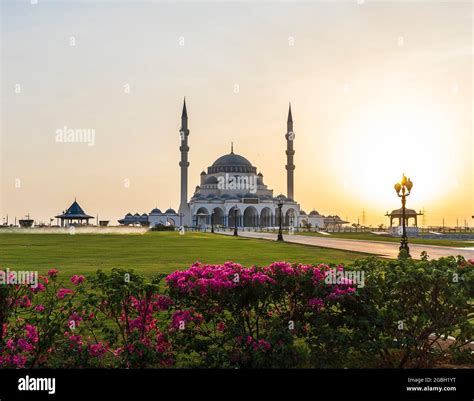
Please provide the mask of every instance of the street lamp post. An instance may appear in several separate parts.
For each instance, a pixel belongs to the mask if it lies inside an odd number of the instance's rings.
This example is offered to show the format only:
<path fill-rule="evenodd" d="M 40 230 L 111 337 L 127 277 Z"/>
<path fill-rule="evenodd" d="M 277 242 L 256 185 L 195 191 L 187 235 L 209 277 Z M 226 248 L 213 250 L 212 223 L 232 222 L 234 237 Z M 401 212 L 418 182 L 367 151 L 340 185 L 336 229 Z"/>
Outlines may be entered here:
<path fill-rule="evenodd" d="M 282 228 L 282 212 L 283 200 L 283 196 L 279 195 L 277 199 L 278 199 L 279 218 L 279 229 L 277 239 L 277 241 L 283 241 Z"/>
<path fill-rule="evenodd" d="M 212 210 L 211 215 L 211 233 L 214 233 L 214 212 L 215 214 L 214 210 Z"/>
<path fill-rule="evenodd" d="M 409 196 L 413 185 L 412 181 L 403 174 L 401 182 L 394 185 L 394 188 L 397 194 L 401 198 L 402 204 L 402 235 L 399 250 L 400 251 L 399 256 L 402 251 L 406 251 L 406 256 L 410 257 L 409 251 L 408 240 L 406 232 L 406 218 L 405 214 L 406 214 L 405 208 L 406 202 L 406 197 Z"/>
<path fill-rule="evenodd" d="M 237 212 L 238 214 L 237 206 L 235 206 L 234 211 L 234 234 L 232 235 L 237 236 L 238 236 L 237 225 Z"/>

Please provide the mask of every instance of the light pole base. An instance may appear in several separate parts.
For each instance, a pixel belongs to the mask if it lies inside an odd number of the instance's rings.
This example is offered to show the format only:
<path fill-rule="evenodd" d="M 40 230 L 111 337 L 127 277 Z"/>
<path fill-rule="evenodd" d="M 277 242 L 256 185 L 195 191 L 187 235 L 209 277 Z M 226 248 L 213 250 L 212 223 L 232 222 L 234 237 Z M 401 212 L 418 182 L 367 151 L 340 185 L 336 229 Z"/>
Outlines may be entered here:
<path fill-rule="evenodd" d="M 401 241 L 401 243 L 399 249 L 399 257 L 404 257 L 411 258 L 409 251 L 408 240 L 409 239 L 405 236 L 402 236 Z"/>

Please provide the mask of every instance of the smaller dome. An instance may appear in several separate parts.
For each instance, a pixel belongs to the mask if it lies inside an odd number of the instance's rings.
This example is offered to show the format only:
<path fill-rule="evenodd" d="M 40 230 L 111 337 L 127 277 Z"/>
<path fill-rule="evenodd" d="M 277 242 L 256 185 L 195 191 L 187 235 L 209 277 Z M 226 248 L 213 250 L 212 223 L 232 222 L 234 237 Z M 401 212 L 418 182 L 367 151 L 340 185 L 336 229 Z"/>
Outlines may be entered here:
<path fill-rule="evenodd" d="M 132 217 L 132 214 L 131 213 L 127 213 L 125 217 Z"/>
<path fill-rule="evenodd" d="M 155 208 L 149 213 L 152 214 L 160 214 L 162 213 L 160 209 L 156 208 Z"/>
<path fill-rule="evenodd" d="M 145 212 L 144 214 L 143 212 L 142 217 L 148 217 L 148 216 Z"/>
<path fill-rule="evenodd" d="M 227 194 L 223 194 L 219 197 L 222 199 L 226 199 L 230 198 L 231 195 Z"/>
<path fill-rule="evenodd" d="M 301 210 L 300 213 L 300 215 L 307 215 L 305 211 L 303 210 Z"/>
<path fill-rule="evenodd" d="M 205 180 L 204 184 L 218 184 L 218 180 L 215 176 L 211 176 L 209 177 Z"/>
<path fill-rule="evenodd" d="M 168 214 L 176 214 L 176 213 L 172 208 L 168 208 L 170 209 L 167 209 L 165 213 Z"/>
<path fill-rule="evenodd" d="M 258 174 L 259 177 L 263 177 L 263 175 L 260 171 Z"/>
<path fill-rule="evenodd" d="M 312 216 L 317 216 L 321 215 L 315 210 L 312 210 L 314 211 L 311 211 L 309 215 Z"/>
<path fill-rule="evenodd" d="M 139 213 L 135 213 L 134 217 L 140 217 L 140 214 Z"/>
<path fill-rule="evenodd" d="M 244 197 L 247 198 L 257 198 L 257 195 L 249 192 L 245 194 Z"/>
<path fill-rule="evenodd" d="M 205 171 L 203 171 L 199 174 L 202 175 L 206 175 Z"/>
<path fill-rule="evenodd" d="M 287 201 L 288 199 L 287 197 L 282 194 L 281 194 L 276 197 L 274 197 L 275 202 L 276 201 L 280 200 L 278 198 L 280 197 L 284 200 L 282 201 Z"/>

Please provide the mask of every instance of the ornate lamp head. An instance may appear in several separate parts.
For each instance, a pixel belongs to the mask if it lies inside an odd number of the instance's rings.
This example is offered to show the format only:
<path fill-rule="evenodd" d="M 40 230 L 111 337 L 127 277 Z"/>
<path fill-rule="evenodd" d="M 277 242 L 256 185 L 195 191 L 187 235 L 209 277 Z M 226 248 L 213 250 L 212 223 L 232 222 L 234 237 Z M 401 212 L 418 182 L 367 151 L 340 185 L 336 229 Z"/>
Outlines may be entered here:
<path fill-rule="evenodd" d="M 407 179 L 405 175 L 403 174 L 401 182 L 402 187 L 403 186 L 405 186 L 407 182 Z"/>
<path fill-rule="evenodd" d="M 280 196 L 279 194 L 277 198 L 278 202 L 278 206 L 281 207 L 283 204 L 285 198 L 284 197 L 281 193 Z"/>

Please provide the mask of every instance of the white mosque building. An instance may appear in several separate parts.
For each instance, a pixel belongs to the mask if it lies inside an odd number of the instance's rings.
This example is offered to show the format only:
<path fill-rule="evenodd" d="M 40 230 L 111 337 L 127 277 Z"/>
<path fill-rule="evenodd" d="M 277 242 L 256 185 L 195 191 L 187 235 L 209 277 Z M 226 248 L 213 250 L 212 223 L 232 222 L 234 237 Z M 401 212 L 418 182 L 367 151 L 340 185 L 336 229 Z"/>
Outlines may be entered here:
<path fill-rule="evenodd" d="M 230 228 L 234 227 L 236 222 L 239 228 L 248 227 L 256 228 L 275 227 L 279 225 L 279 204 L 281 205 L 282 223 L 286 228 L 290 226 L 297 227 L 303 226 L 322 227 L 328 223 L 335 223 L 335 216 L 330 216 L 330 220 L 314 211 L 308 215 L 300 210 L 300 206 L 294 199 L 294 173 L 295 167 L 293 158 L 295 153 L 293 146 L 295 135 L 293 131 L 293 119 L 290 105 L 287 119 L 286 144 L 287 163 L 285 167 L 287 172 L 287 195 L 274 196 L 273 190 L 264 183 L 262 172 L 257 173 L 257 168 L 246 158 L 235 153 L 232 145 L 230 153 L 220 157 L 210 166 L 200 174 L 200 183 L 195 189 L 193 196 L 188 200 L 188 170 L 189 166 L 188 155 L 189 151 L 188 140 L 189 135 L 187 109 L 184 101 L 181 119 L 180 142 L 181 159 L 179 163 L 181 170 L 181 194 L 178 212 L 170 208 L 163 212 L 155 207 L 149 214 L 127 214 L 124 219 L 119 220 L 119 224 L 137 224 L 154 227 L 158 225 L 171 226 L 183 226 L 201 228 L 207 228 L 213 225 L 217 227 Z M 339 219 L 342 224 L 346 223 Z"/>

